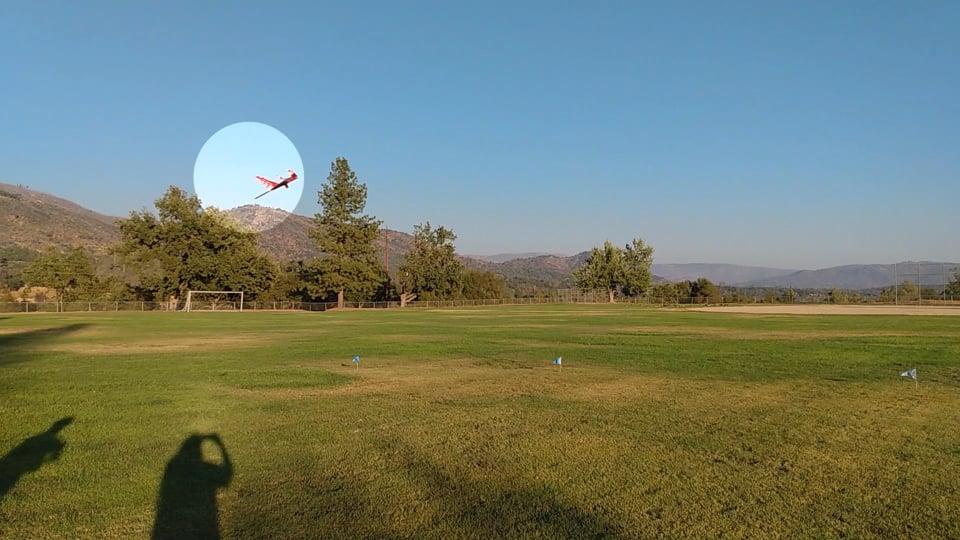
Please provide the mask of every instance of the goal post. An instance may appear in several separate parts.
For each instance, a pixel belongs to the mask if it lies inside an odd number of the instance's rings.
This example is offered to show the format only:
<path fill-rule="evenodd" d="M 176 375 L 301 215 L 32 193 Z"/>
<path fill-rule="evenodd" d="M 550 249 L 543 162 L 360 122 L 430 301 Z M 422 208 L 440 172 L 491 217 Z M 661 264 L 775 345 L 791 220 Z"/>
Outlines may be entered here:
<path fill-rule="evenodd" d="M 187 296 L 184 311 L 188 312 L 205 309 L 213 311 L 220 311 L 219 307 L 226 304 L 231 306 L 231 310 L 243 311 L 244 291 L 201 291 L 189 290 Z M 239 305 L 227 300 L 232 294 L 234 297 L 239 296 Z M 213 297 L 208 300 L 204 300 L 205 297 Z"/>

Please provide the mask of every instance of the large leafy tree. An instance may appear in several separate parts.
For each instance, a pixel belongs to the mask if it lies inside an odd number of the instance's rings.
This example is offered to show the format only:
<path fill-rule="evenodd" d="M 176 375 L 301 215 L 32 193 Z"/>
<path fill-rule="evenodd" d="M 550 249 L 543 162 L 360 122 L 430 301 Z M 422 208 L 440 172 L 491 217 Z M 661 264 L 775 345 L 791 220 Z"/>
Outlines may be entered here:
<path fill-rule="evenodd" d="M 622 249 L 607 241 L 603 246 L 594 248 L 584 265 L 574 271 L 575 283 L 582 289 L 606 289 L 610 303 L 615 302 L 615 295 L 619 292 L 631 296 L 643 294 L 649 287 L 651 279 L 650 267 L 652 263 L 653 248 L 647 245 L 640 239 L 636 239 Z"/>
<path fill-rule="evenodd" d="M 956 272 L 953 277 L 946 287 L 946 295 L 951 296 L 960 297 L 960 272 Z"/>
<path fill-rule="evenodd" d="M 330 173 L 318 196 L 323 211 L 315 216 L 316 229 L 311 233 L 322 254 L 315 267 L 318 273 L 316 288 L 328 295 L 336 295 L 338 305 L 343 307 L 346 295 L 359 299 L 366 299 L 372 296 L 385 280 L 385 275 L 377 257 L 375 243 L 379 233 L 380 221 L 363 213 L 367 197 L 367 187 L 358 180 L 345 158 L 339 157 L 332 163 Z"/>
<path fill-rule="evenodd" d="M 489 271 L 475 270 L 466 270 L 463 274 L 462 297 L 469 299 L 497 299 L 506 297 L 506 289 L 505 280 L 501 276 Z"/>
<path fill-rule="evenodd" d="M 93 261 L 87 253 L 81 248 L 77 248 L 65 253 L 51 252 L 43 255 L 32 262 L 23 272 L 23 278 L 29 286 L 39 286 L 55 289 L 57 301 L 89 300 L 99 296 L 101 291 L 101 282 L 96 274 Z"/>
<path fill-rule="evenodd" d="M 243 291 L 253 298 L 259 293 L 268 289 L 276 270 L 272 261 L 258 251 L 256 233 L 247 232 L 234 225 L 224 214 L 214 209 L 203 209 L 198 198 L 172 185 L 163 196 L 155 202 L 157 215 L 145 210 L 131 213 L 130 218 L 120 221 L 121 243 L 115 248 L 130 264 L 139 282 L 137 286 L 142 295 L 163 301 L 171 297 L 181 302 L 188 290 L 220 290 Z"/>
<path fill-rule="evenodd" d="M 700 300 L 716 301 L 721 297 L 720 290 L 715 284 L 705 277 L 701 277 L 691 283 L 691 288 L 690 296 Z"/>
<path fill-rule="evenodd" d="M 607 291 L 611 303 L 615 301 L 615 294 L 623 285 L 626 279 L 622 251 L 610 242 L 606 241 L 603 246 L 593 248 L 590 255 L 585 263 L 573 273 L 576 284 L 582 289 L 602 289 Z"/>
<path fill-rule="evenodd" d="M 457 238 L 453 231 L 442 226 L 434 228 L 427 222 L 415 226 L 413 246 L 404 259 L 399 268 L 400 280 L 403 291 L 416 293 L 420 299 L 448 299 L 460 296 L 463 285 L 463 267 L 455 252 L 454 242 Z"/>
<path fill-rule="evenodd" d="M 624 266 L 624 282 L 622 286 L 622 292 L 628 296 L 638 296 L 643 294 L 649 289 L 652 279 L 651 267 L 653 260 L 653 247 L 645 244 L 643 240 L 638 238 L 625 246 L 622 259 Z"/>

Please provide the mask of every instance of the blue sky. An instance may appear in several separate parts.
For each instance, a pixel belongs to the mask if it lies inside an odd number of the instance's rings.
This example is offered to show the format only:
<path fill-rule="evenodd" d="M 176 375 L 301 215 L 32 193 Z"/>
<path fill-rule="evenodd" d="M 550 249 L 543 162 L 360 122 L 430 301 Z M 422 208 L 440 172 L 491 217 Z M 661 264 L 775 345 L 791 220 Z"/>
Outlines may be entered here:
<path fill-rule="evenodd" d="M 234 122 L 257 121 L 277 127 L 295 143 L 307 172 L 300 213 L 316 212 L 316 191 L 335 155 L 346 156 L 369 188 L 369 211 L 401 231 L 424 219 L 454 228 L 461 252 L 549 251 L 572 253 L 608 239 L 621 243 L 640 235 L 656 246 L 658 262 L 724 262 L 797 268 L 910 259 L 960 259 L 960 2 L 762 2 L 458 3 L 282 3 L 19 3 L 6 5 L 0 21 L 0 178 L 64 196 L 98 211 L 119 215 L 149 204 L 171 183 L 190 188 L 196 154 L 212 133 Z"/>

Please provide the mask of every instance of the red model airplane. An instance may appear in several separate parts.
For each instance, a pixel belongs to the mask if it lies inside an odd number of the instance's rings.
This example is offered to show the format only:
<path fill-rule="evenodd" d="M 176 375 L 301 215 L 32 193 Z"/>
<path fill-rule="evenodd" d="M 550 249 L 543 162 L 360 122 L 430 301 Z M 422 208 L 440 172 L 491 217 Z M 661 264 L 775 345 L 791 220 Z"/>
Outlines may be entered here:
<path fill-rule="evenodd" d="M 289 176 L 285 178 L 281 178 L 279 182 L 275 182 L 261 176 L 256 176 L 257 180 L 270 189 L 254 198 L 257 199 L 281 187 L 289 188 L 289 184 L 298 179 L 298 176 L 296 172 L 292 170 L 288 170 Z"/>

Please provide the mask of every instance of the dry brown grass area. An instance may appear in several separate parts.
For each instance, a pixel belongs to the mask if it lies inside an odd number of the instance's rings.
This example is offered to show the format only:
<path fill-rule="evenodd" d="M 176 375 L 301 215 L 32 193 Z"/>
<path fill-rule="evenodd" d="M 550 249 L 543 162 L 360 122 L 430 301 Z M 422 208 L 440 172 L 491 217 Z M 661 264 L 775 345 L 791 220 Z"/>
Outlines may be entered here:
<path fill-rule="evenodd" d="M 37 346 L 40 350 L 72 353 L 86 355 L 107 355 L 160 353 L 194 351 L 209 351 L 221 348 L 226 349 L 234 349 L 258 346 L 264 344 L 264 338 L 253 336 L 235 335 L 231 336 L 184 337 L 168 336 L 156 339 L 143 339 L 129 342 L 95 343 L 70 341 L 65 343 L 54 343 Z"/>
<path fill-rule="evenodd" d="M 885 305 L 881 306 L 855 305 L 808 304 L 799 305 L 752 305 L 730 306 L 714 306 L 694 308 L 689 308 L 694 311 L 728 313 L 761 314 L 817 315 L 935 315 L 960 316 L 960 307 L 944 306 L 901 306 Z"/>
<path fill-rule="evenodd" d="M 462 359 L 415 364 L 387 361 L 372 367 L 366 366 L 359 369 L 343 366 L 334 367 L 331 371 L 354 377 L 350 384 L 326 388 L 290 388 L 247 390 L 230 389 L 235 392 L 272 399 L 294 399 L 341 396 L 406 396 L 438 401 L 478 398 L 489 399 L 505 399 L 531 397 L 580 402 L 622 404 L 633 402 L 671 402 L 696 401 L 702 404 L 708 402 L 717 407 L 732 406 L 753 406 L 776 403 L 789 399 L 789 390 L 795 386 L 785 383 L 746 383 L 717 394 L 715 382 L 660 375 L 632 374 L 610 368 L 568 366 L 561 369 L 551 366 L 509 369 L 478 364 L 472 360 Z"/>
<path fill-rule="evenodd" d="M 834 338 L 882 337 L 904 337 L 917 336 L 917 332 L 880 330 L 874 331 L 832 330 L 758 330 L 754 329 L 683 325 L 672 325 L 670 326 L 629 326 L 604 328 L 604 330 L 634 334 L 682 335 L 729 338 L 730 339 L 775 340 L 792 340 Z M 944 337 L 955 337 L 955 334 L 941 333 L 924 333 L 925 336 Z"/>

